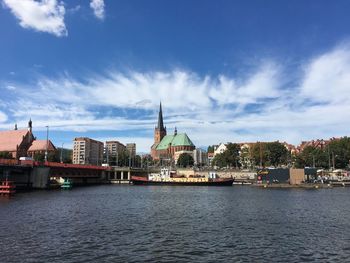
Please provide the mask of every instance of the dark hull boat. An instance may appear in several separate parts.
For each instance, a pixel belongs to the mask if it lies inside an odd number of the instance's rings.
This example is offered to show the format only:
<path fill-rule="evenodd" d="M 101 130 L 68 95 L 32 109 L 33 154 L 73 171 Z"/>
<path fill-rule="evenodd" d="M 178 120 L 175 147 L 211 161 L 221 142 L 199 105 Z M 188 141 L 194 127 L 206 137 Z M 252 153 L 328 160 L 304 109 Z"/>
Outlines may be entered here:
<path fill-rule="evenodd" d="M 205 179 L 199 178 L 180 178 L 165 180 L 150 180 L 146 177 L 132 176 L 131 179 L 132 183 L 136 185 L 176 185 L 187 186 L 185 185 L 192 186 L 232 186 L 235 179 L 227 178 Z"/>

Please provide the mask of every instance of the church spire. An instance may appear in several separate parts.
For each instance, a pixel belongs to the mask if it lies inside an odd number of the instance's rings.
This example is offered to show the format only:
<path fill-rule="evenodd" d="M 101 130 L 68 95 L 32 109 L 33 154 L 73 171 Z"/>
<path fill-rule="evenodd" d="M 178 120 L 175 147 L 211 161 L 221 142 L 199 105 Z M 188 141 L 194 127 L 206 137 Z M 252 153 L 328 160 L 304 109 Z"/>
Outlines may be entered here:
<path fill-rule="evenodd" d="M 32 132 L 32 122 L 31 117 L 28 123 L 28 131 Z"/>
<path fill-rule="evenodd" d="M 160 104 L 159 113 L 158 120 L 157 129 L 164 130 L 163 118 L 162 111 L 162 106 L 160 101 Z"/>

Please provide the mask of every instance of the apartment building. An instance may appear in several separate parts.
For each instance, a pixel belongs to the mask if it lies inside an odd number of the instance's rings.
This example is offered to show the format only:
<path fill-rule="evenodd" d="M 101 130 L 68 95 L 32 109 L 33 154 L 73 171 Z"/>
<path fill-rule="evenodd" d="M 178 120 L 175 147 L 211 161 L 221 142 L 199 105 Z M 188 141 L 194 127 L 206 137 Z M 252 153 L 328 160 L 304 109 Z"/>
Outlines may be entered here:
<path fill-rule="evenodd" d="M 121 153 L 126 151 L 126 146 L 118 141 L 106 141 L 105 146 L 107 152 L 109 157 L 114 157 Z"/>
<path fill-rule="evenodd" d="M 73 153 L 73 159 L 72 157 L 73 164 L 82 164 L 97 165 L 101 165 L 103 158 L 103 153 L 104 145 L 102 142 L 94 140 L 90 138 L 84 137 L 74 138 Z"/>
<path fill-rule="evenodd" d="M 126 146 L 126 148 L 128 152 L 132 158 L 136 156 L 136 143 L 127 143 Z"/>

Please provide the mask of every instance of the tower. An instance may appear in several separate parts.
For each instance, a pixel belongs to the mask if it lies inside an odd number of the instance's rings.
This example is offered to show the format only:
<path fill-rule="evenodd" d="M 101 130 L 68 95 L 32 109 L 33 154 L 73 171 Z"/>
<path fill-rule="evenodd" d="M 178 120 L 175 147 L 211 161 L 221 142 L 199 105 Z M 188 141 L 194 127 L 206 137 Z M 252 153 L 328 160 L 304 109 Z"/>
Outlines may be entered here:
<path fill-rule="evenodd" d="M 31 117 L 28 123 L 28 131 L 32 132 L 32 122 Z"/>
<path fill-rule="evenodd" d="M 154 143 L 157 144 L 162 140 L 165 135 L 166 137 L 166 127 L 164 127 L 163 120 L 162 110 L 162 106 L 160 102 L 158 121 L 158 122 L 154 132 Z"/>

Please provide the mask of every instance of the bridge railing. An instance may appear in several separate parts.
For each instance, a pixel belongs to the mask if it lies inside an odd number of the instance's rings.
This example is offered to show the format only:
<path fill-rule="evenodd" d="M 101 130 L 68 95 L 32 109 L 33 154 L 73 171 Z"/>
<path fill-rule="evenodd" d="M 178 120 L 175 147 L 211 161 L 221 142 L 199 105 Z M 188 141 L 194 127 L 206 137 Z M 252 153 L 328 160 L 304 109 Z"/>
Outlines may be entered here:
<path fill-rule="evenodd" d="M 6 159 L 0 158 L 0 165 L 4 165 L 13 166 L 20 165 L 19 161 L 15 159 Z"/>

